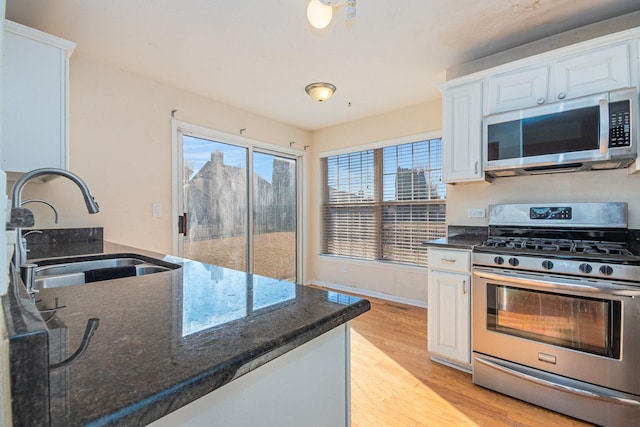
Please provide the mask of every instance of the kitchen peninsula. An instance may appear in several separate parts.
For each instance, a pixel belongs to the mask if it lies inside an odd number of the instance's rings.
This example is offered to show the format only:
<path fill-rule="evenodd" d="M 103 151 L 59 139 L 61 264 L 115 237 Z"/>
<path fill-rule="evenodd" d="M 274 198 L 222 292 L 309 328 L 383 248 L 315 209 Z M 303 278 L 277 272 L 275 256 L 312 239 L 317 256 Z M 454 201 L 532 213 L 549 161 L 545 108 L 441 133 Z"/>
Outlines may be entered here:
<path fill-rule="evenodd" d="M 231 425 L 253 425 L 257 422 L 264 425 L 347 425 L 349 417 L 349 321 L 370 309 L 369 302 L 361 299 L 171 256 L 163 255 L 105 242 L 103 253 L 135 253 L 180 265 L 178 269 L 160 273 L 109 280 L 76 286 L 42 289 L 37 297 L 37 308 L 42 311 L 58 308 L 47 325 L 50 363 L 56 364 L 72 355 L 80 345 L 89 319 L 99 319 L 99 324 L 85 352 L 71 365 L 50 371 L 50 424 L 68 426 L 91 425 L 145 425 L 155 421 L 157 425 Z M 42 313 L 45 319 L 55 311 Z"/>

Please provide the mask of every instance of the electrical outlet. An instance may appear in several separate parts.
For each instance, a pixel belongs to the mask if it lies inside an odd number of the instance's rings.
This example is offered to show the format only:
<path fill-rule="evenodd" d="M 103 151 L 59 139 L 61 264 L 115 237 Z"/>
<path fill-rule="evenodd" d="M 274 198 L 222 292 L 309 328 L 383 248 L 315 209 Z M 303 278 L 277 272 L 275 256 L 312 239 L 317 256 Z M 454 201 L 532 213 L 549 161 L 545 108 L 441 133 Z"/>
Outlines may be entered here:
<path fill-rule="evenodd" d="M 468 217 L 471 218 L 485 218 L 486 214 L 485 213 L 485 208 L 469 208 L 468 211 Z"/>
<path fill-rule="evenodd" d="M 347 273 L 348 270 L 346 266 L 341 266 L 339 270 L 342 273 Z"/>

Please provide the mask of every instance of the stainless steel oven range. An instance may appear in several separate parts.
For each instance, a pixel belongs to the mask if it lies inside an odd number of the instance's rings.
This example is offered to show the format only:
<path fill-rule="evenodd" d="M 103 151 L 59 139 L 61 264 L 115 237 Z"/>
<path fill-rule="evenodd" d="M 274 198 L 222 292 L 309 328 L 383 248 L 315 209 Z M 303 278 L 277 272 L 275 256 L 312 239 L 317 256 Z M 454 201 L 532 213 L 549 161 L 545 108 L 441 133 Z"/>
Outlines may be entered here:
<path fill-rule="evenodd" d="M 491 205 L 488 240 L 473 248 L 472 335 L 474 383 L 558 412 L 601 425 L 614 426 L 638 425 L 640 421 L 640 258 L 636 247 L 637 233 L 627 229 L 627 203 L 548 203 L 536 204 Z"/>

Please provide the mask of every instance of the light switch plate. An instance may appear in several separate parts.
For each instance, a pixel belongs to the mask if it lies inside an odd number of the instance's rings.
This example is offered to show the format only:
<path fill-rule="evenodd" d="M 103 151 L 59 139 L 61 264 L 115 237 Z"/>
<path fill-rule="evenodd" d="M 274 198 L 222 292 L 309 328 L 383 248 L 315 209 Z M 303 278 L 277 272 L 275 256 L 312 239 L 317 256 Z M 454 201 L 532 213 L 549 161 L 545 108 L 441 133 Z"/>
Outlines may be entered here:
<path fill-rule="evenodd" d="M 468 217 L 471 218 L 485 218 L 486 214 L 485 212 L 485 208 L 469 208 L 468 211 Z"/>
<path fill-rule="evenodd" d="M 152 206 L 152 216 L 155 217 L 160 217 L 162 212 L 162 205 L 159 203 L 153 203 Z"/>

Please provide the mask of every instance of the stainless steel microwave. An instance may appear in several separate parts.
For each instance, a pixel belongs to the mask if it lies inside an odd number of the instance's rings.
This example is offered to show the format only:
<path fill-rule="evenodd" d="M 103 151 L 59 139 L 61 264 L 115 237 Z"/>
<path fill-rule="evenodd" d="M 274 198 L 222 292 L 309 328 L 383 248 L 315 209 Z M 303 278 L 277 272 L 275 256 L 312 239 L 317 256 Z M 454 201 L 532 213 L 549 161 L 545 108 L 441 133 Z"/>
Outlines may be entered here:
<path fill-rule="evenodd" d="M 483 121 L 483 146 L 484 170 L 487 175 L 493 177 L 575 171 L 593 169 L 613 169 L 628 167 L 637 158 L 638 91 L 635 87 L 525 109 L 486 116 Z"/>

